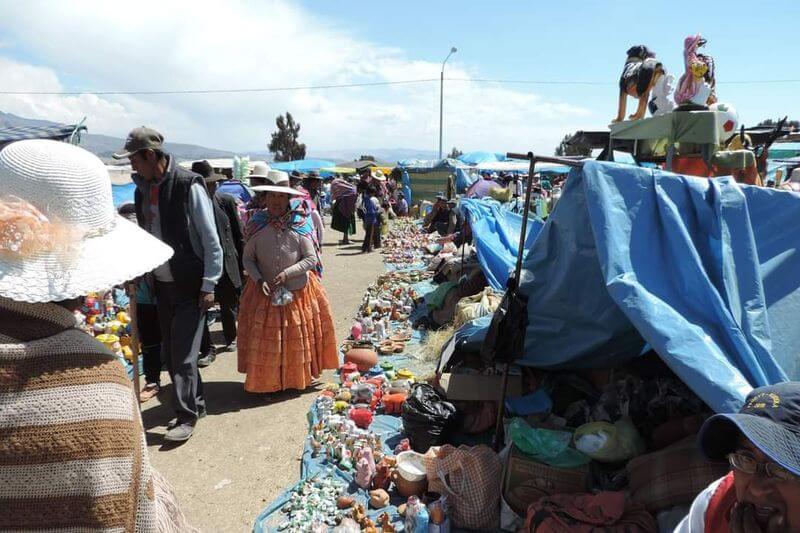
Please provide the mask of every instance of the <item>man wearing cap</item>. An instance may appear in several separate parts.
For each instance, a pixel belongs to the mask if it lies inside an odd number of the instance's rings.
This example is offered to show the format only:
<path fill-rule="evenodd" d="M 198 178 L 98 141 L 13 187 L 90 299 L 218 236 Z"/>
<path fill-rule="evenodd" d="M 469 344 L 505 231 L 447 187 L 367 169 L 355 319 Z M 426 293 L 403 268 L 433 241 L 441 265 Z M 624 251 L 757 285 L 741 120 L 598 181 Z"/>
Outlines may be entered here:
<path fill-rule="evenodd" d="M 727 460 L 732 469 L 728 475 L 714 482 L 695 499 L 688 514 L 675 530 L 676 533 L 720 532 L 769 533 L 800 531 L 800 382 L 787 382 L 754 389 L 747 397 L 741 410 L 736 414 L 719 414 L 707 419 L 699 434 L 699 446 L 709 460 Z"/>
<path fill-rule="evenodd" d="M 140 226 L 172 248 L 175 255 L 153 271 L 155 290 L 162 336 L 162 350 L 173 384 L 173 407 L 177 415 L 164 438 L 169 441 L 185 441 L 191 437 L 198 419 L 206 415 L 202 381 L 198 370 L 197 361 L 206 313 L 214 302 L 214 291 L 223 269 L 223 254 L 214 220 L 214 211 L 202 177 L 180 167 L 174 158 L 163 151 L 163 136 L 152 128 L 140 127 L 130 131 L 122 152 L 114 154 L 115 159 L 128 158 L 134 172 L 132 179 L 136 185 L 135 200 L 137 220 Z"/>
<path fill-rule="evenodd" d="M 214 207 L 214 216 L 217 232 L 223 252 L 223 272 L 215 288 L 215 296 L 220 305 L 220 312 L 227 351 L 232 348 L 236 338 L 236 315 L 242 280 L 242 265 L 243 233 L 237 210 L 236 201 L 231 195 L 216 193 L 219 182 L 225 177 L 216 173 L 207 161 L 197 161 L 192 164 L 191 170 L 203 177 Z M 210 365 L 214 361 L 216 356 L 214 348 L 210 341 L 210 333 L 206 322 L 200 349 L 201 357 L 198 364 L 202 367 Z"/>

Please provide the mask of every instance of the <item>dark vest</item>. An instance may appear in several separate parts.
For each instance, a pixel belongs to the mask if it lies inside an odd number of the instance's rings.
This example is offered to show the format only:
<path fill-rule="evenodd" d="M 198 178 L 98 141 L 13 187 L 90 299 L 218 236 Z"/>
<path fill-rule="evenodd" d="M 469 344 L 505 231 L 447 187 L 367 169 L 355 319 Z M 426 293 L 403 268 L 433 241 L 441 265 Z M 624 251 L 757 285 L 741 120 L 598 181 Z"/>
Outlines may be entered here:
<path fill-rule="evenodd" d="M 159 210 L 162 236 L 161 240 L 173 248 L 174 254 L 168 261 L 180 301 L 199 297 L 204 269 L 203 260 L 194 253 L 189 236 L 189 197 L 190 187 L 195 183 L 203 184 L 202 178 L 170 162 L 170 170 L 159 188 Z M 146 229 L 146 219 L 143 212 L 142 195 L 137 186 L 134 199 L 138 224 Z"/>

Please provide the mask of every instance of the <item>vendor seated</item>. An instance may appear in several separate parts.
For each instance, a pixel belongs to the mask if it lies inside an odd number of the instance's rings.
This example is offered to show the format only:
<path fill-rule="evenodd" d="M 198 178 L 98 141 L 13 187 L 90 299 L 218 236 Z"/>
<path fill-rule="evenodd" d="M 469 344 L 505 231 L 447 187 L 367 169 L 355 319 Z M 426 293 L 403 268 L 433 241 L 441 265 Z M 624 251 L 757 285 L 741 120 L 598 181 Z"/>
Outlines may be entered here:
<path fill-rule="evenodd" d="M 699 435 L 699 444 L 704 454 L 711 460 L 727 460 L 732 468 L 728 475 L 714 482 L 695 498 L 688 515 L 676 529 L 675 533 L 722 532 L 763 533 L 800 531 L 800 382 L 787 382 L 755 389 L 747 396 L 744 406 L 738 414 L 717 414 L 706 421 Z"/>
<path fill-rule="evenodd" d="M 433 206 L 431 211 L 426 217 L 423 224 L 426 232 L 429 233 L 437 232 L 441 235 L 446 235 L 453 232 L 449 230 L 451 219 L 451 214 L 452 208 L 448 203 L 443 193 L 438 193 L 436 197 L 436 201 Z"/>

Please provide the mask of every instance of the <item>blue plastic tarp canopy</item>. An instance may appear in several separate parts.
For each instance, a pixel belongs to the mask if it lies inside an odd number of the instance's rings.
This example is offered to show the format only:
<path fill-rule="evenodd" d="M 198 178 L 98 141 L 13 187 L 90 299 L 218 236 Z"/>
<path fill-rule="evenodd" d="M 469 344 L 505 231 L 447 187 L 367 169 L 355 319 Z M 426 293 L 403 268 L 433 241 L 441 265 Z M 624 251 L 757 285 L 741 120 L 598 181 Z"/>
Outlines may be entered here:
<path fill-rule="evenodd" d="M 480 177 L 478 176 L 473 176 L 463 168 L 457 168 L 455 176 L 456 176 L 455 182 L 456 190 L 457 194 L 462 194 L 466 192 L 469 187 Z"/>
<path fill-rule="evenodd" d="M 782 159 L 800 156 L 800 142 L 788 142 L 786 143 L 774 143 L 769 149 L 769 159 Z"/>
<path fill-rule="evenodd" d="M 462 162 L 469 165 L 476 165 L 482 163 L 503 161 L 507 160 L 505 154 L 482 151 L 474 151 L 465 153 L 458 157 L 457 159 Z"/>
<path fill-rule="evenodd" d="M 800 194 L 741 185 L 726 177 L 714 179 L 687 177 L 662 171 L 612 163 L 591 161 L 571 173 L 562 196 L 527 255 L 524 265 L 527 279 L 519 290 L 529 298 L 525 350 L 519 364 L 548 368 L 612 366 L 639 355 L 646 342 L 695 393 L 717 412 L 736 412 L 750 388 L 800 377 L 800 328 L 796 327 L 800 309 L 800 235 L 793 222 L 800 218 Z"/>
<path fill-rule="evenodd" d="M 325 160 L 307 159 L 299 160 L 285 162 L 274 162 L 269 164 L 272 169 L 290 172 L 296 170 L 302 172 L 308 172 L 314 170 L 318 170 L 322 168 L 332 167 L 336 166 L 334 162 Z"/>
<path fill-rule="evenodd" d="M 519 246 L 520 231 L 522 226 L 522 216 L 501 208 L 500 203 L 494 200 L 460 199 L 459 206 L 465 214 L 472 231 L 473 241 L 482 270 L 490 285 L 495 289 L 504 290 L 510 273 L 514 270 Z M 543 222 L 531 217 L 528 222 L 524 249 L 529 250 L 543 226 Z"/>

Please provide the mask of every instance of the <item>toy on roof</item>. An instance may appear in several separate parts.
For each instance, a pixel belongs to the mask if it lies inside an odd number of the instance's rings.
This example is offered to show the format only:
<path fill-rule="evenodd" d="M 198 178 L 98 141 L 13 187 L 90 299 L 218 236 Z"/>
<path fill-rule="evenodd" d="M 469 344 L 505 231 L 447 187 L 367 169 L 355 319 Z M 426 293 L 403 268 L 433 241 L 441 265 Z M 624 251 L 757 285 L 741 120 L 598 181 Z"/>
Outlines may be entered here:
<path fill-rule="evenodd" d="M 685 68 L 684 73 L 679 80 L 675 95 L 675 103 L 679 106 L 679 110 L 703 109 L 717 102 L 715 90 L 716 83 L 715 78 L 715 63 L 713 57 L 709 55 L 698 53 L 698 49 L 703 47 L 708 43 L 699 33 L 697 35 L 686 37 L 684 44 L 684 60 Z"/>
<path fill-rule="evenodd" d="M 627 52 L 627 59 L 622 73 L 619 80 L 619 92 L 618 113 L 613 122 L 620 122 L 624 120 L 627 106 L 627 95 L 639 99 L 637 111 L 628 117 L 629 120 L 638 120 L 644 118 L 651 92 L 661 77 L 665 75 L 666 71 L 661 62 L 655 59 L 655 53 L 642 44 L 630 48 Z"/>

